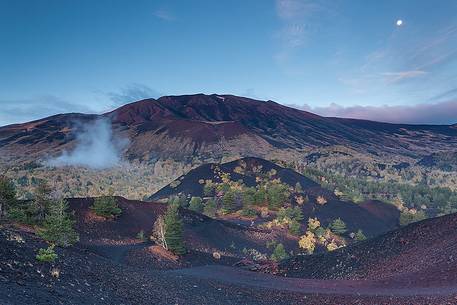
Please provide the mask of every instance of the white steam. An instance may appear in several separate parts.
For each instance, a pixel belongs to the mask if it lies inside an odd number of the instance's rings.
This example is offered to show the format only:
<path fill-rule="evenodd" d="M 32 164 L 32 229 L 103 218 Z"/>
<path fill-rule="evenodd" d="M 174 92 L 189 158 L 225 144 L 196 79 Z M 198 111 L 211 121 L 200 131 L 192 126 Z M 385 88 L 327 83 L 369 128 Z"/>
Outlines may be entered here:
<path fill-rule="evenodd" d="M 122 148 L 126 146 L 126 140 L 121 140 L 113 138 L 113 134 L 110 121 L 106 119 L 99 119 L 83 126 L 81 132 L 77 134 L 76 138 L 77 144 L 74 150 L 70 152 L 64 151 L 61 156 L 54 159 L 49 160 L 48 163 L 51 166 L 81 166 L 96 169 L 104 169 L 116 166 L 120 161 Z"/>

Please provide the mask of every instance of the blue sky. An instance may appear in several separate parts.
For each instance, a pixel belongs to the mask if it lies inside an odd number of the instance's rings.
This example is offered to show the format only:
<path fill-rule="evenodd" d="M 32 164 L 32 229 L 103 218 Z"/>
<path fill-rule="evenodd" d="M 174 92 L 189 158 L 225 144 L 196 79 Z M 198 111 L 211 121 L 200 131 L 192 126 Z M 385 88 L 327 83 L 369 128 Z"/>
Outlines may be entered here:
<path fill-rule="evenodd" d="M 24 121 L 61 112 L 103 112 L 124 103 L 143 98 L 174 94 L 207 93 L 227 93 L 271 100 L 328 116 L 343 116 L 415 123 L 457 123 L 457 1 L 393 0 L 374 1 L 356 0 L 245 0 L 218 1 L 102 0 L 0 0 L 0 125 Z M 396 25 L 397 20 L 403 20 L 401 27 Z"/>

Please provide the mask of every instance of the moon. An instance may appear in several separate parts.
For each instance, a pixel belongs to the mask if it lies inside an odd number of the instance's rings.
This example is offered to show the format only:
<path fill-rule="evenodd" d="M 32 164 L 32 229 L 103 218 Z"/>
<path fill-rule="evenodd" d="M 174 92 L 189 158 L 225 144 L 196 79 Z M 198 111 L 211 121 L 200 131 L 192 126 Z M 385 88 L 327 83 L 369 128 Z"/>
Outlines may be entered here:
<path fill-rule="evenodd" d="M 402 26 L 403 24 L 403 20 L 400 19 L 396 21 L 396 25 L 398 26 Z"/>

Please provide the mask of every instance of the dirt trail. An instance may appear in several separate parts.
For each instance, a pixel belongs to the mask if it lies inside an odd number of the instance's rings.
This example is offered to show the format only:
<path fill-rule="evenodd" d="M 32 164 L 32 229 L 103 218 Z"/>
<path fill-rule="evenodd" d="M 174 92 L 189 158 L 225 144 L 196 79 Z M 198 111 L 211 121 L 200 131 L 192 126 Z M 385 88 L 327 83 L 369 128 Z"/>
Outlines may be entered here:
<path fill-rule="evenodd" d="M 383 282 L 366 280 L 321 280 L 292 278 L 282 277 L 253 272 L 231 267 L 213 265 L 172 271 L 169 273 L 176 273 L 202 279 L 218 280 L 219 281 L 242 286 L 246 285 L 251 287 L 273 289 L 283 291 L 287 291 L 305 293 L 333 295 L 377 296 L 448 296 L 457 294 L 457 286 L 423 287 L 404 287 L 398 286 L 398 282 L 394 285 L 389 285 L 388 280 Z"/>

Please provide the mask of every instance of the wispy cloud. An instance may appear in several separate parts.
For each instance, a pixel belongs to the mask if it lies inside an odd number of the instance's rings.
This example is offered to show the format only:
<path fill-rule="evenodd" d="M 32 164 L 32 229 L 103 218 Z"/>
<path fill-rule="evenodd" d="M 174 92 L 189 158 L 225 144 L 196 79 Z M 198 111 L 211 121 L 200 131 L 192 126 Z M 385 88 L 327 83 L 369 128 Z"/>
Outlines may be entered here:
<path fill-rule="evenodd" d="M 288 106 L 322 115 L 320 116 L 351 118 L 394 123 L 427 124 L 452 124 L 457 123 L 457 100 L 445 101 L 447 102 L 424 104 L 392 106 L 387 105 L 377 106 L 344 106 L 333 103 L 328 106 L 322 107 L 312 107 L 308 105 L 301 106 L 293 105 Z"/>
<path fill-rule="evenodd" d="M 120 90 L 119 92 L 110 92 L 107 94 L 108 96 L 114 104 L 113 106 L 117 106 L 136 101 L 149 98 L 157 98 L 162 95 L 157 91 L 143 84 L 133 83 Z"/>
<path fill-rule="evenodd" d="M 457 101 L 457 88 L 453 88 L 437 95 L 436 95 L 428 100 L 434 102 L 441 101 L 444 99 L 451 99 L 449 98 L 456 99 Z"/>
<path fill-rule="evenodd" d="M 322 0 L 276 0 L 276 13 L 281 23 L 281 27 L 276 34 L 280 44 L 280 50 L 276 55 L 276 60 L 282 62 L 287 61 L 293 52 L 304 46 L 307 42 L 310 36 L 318 27 L 318 19 L 314 17 L 320 13 L 327 12 Z"/>
<path fill-rule="evenodd" d="M 52 95 L 44 95 L 28 99 L 0 100 L 1 109 L 0 114 L 0 126 L 16 123 L 25 122 L 61 113 L 76 112 L 89 113 L 94 110 L 84 104 L 73 103 Z"/>
<path fill-rule="evenodd" d="M 419 77 L 424 75 L 428 73 L 427 72 L 420 70 L 412 70 L 410 71 L 390 72 L 386 72 L 381 74 L 386 78 L 387 83 L 395 83 L 408 79 Z"/>
<path fill-rule="evenodd" d="M 153 15 L 156 17 L 162 20 L 170 22 L 176 20 L 176 16 L 171 13 L 170 11 L 163 9 L 159 9 L 155 11 L 154 10 Z"/>

